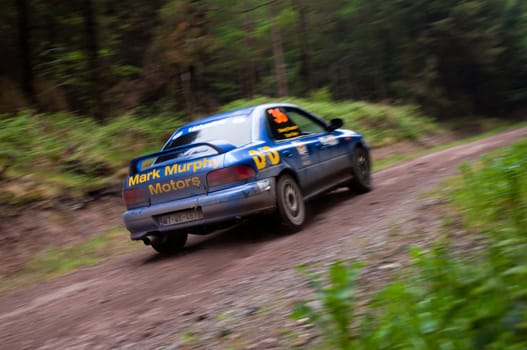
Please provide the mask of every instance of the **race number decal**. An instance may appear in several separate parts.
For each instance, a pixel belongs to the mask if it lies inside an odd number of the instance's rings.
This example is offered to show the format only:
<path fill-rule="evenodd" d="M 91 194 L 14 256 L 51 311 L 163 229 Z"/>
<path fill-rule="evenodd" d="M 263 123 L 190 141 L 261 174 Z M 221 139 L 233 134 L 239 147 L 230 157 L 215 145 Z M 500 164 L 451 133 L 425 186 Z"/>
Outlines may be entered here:
<path fill-rule="evenodd" d="M 288 116 L 278 108 L 273 108 L 275 109 L 270 109 L 266 111 L 274 117 L 274 122 L 277 124 L 287 123 L 289 120 Z"/>
<path fill-rule="evenodd" d="M 269 161 L 270 165 L 277 165 L 280 161 L 280 156 L 278 152 L 274 150 L 267 146 L 255 150 L 251 150 L 248 152 L 253 159 L 258 170 L 261 170 L 267 166 L 267 161 Z"/>

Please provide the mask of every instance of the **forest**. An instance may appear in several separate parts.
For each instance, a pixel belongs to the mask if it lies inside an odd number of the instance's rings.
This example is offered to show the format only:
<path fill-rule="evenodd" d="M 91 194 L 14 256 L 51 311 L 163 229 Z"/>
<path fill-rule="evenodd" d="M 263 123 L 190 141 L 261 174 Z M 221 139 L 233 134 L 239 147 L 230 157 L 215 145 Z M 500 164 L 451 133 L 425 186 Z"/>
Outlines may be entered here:
<path fill-rule="evenodd" d="M 333 100 L 362 100 L 389 104 L 408 103 L 420 105 L 426 113 L 441 118 L 475 115 L 496 115 L 501 117 L 524 109 L 527 103 L 527 2 L 520 0 L 248 0 L 132 0 L 119 2 L 104 0 L 7 0 L 0 15 L 0 36 L 3 54 L 0 63 L 0 113 L 9 114 L 24 109 L 45 112 L 66 111 L 103 121 L 131 111 L 145 116 L 168 111 L 187 118 L 216 110 L 222 105 L 238 99 L 265 96 L 283 100 L 290 96 L 309 97 L 320 91 L 328 92 Z"/>

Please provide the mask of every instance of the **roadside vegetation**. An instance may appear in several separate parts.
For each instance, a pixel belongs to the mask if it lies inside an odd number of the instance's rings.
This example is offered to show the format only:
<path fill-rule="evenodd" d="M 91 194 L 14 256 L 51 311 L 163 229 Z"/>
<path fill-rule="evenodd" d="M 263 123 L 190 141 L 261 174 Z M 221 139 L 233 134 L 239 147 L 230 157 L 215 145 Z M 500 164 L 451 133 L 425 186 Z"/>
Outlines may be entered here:
<path fill-rule="evenodd" d="M 119 227 L 113 227 L 107 229 L 105 233 L 91 237 L 86 241 L 81 243 L 66 245 L 55 245 L 47 247 L 35 255 L 24 264 L 20 269 L 13 273 L 1 276 L 0 281 L 0 292 L 18 287 L 26 286 L 39 281 L 60 276 L 82 267 L 93 265 L 117 255 L 131 251 L 138 246 L 131 241 L 123 238 L 127 235 L 124 229 Z"/>
<path fill-rule="evenodd" d="M 7 167 L 0 180 L 7 181 L 6 190 L 0 194 L 0 201 L 14 205 L 23 205 L 48 199 L 65 197 L 80 199 L 108 191 L 118 193 L 127 170 L 128 163 L 133 157 L 158 150 L 176 128 L 184 123 L 184 118 L 175 114 L 161 114 L 144 118 L 130 114 L 113 119 L 103 125 L 98 124 L 95 120 L 66 113 L 42 114 L 25 111 L 17 114 L 0 116 L 3 126 L 0 130 L 1 167 Z M 328 120 L 339 117 L 345 119 L 345 126 L 364 133 L 373 147 L 388 145 L 403 140 L 418 141 L 429 135 L 441 133 L 441 129 L 433 119 L 427 116 L 416 107 L 410 105 L 398 106 L 380 105 L 363 102 L 333 102 L 321 91 L 318 101 L 294 98 L 287 100 L 304 106 Z M 227 109 L 250 106 L 271 100 L 263 97 L 258 99 L 236 101 L 222 108 Z"/>
<path fill-rule="evenodd" d="M 8 168 L 2 174 L 2 180 L 7 182 L 6 191 L 2 191 L 0 200 L 4 203 L 21 205 L 57 197 L 67 197 L 79 199 L 110 188 L 115 193 L 119 192 L 130 159 L 142 153 L 157 150 L 173 131 L 177 127 L 181 124 L 181 119 L 173 116 L 160 115 L 145 119 L 130 115 L 125 115 L 101 126 L 95 120 L 66 113 L 42 114 L 25 111 L 15 115 L 1 116 L 3 126 L 0 130 L 0 148 L 4 152 L 0 156 L 3 166 Z"/>
<path fill-rule="evenodd" d="M 411 264 L 398 273 L 381 291 L 373 296 L 365 308 L 358 303 L 357 290 L 361 276 L 361 264 L 339 261 L 332 265 L 327 274 L 317 273 L 305 266 L 300 269 L 306 274 L 315 293 L 315 301 L 300 302 L 292 315 L 295 319 L 306 318 L 318 328 L 328 349 L 526 349 L 527 342 L 527 221 L 527 141 L 522 141 L 510 147 L 483 157 L 479 162 L 461 166 L 462 176 L 449 182 L 439 194 L 451 209 L 452 217 L 446 220 L 444 237 L 428 249 L 413 248 L 410 253 L 412 260 Z M 472 242 L 470 250 L 459 248 L 459 239 Z M 454 238 L 454 229 L 465 233 Z M 457 227 L 452 222 L 461 223 L 461 227 Z"/>
<path fill-rule="evenodd" d="M 64 198 L 80 201 L 97 197 L 102 194 L 119 193 L 129 162 L 133 157 L 158 150 L 176 128 L 187 120 L 180 115 L 164 113 L 146 117 L 139 114 L 128 114 L 110 120 L 102 125 L 93 119 L 64 112 L 43 115 L 28 110 L 10 115 L 0 115 L 3 126 L 0 130 L 0 180 L 5 188 L 0 194 L 0 201 L 15 208 L 35 203 Z M 332 102 L 328 90 L 322 89 L 313 94 L 310 99 L 288 98 L 288 102 L 299 104 L 327 120 L 334 118 L 344 118 L 345 127 L 359 131 L 365 135 L 371 147 L 376 148 L 407 141 L 415 145 L 414 151 L 431 147 L 438 143 L 424 142 L 429 139 L 454 139 L 451 135 L 460 125 L 449 123 L 439 123 L 413 105 L 390 105 L 361 102 Z M 480 131 L 496 129 L 500 126 L 511 125 L 511 121 L 485 118 L 475 119 Z M 221 110 L 240 108 L 275 100 L 271 98 L 261 97 L 248 100 L 238 100 L 223 106 Z M 399 153 L 382 162 L 383 166 L 404 158 L 404 154 Z M 461 126 L 471 131 L 472 125 Z M 203 117 L 195 114 L 194 118 Z"/>

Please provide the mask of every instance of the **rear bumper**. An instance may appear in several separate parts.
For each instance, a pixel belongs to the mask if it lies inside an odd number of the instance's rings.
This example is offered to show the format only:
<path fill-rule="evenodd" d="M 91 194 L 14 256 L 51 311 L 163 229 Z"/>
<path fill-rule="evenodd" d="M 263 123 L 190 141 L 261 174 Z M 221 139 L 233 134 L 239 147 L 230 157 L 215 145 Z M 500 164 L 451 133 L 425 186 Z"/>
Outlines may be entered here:
<path fill-rule="evenodd" d="M 140 240 L 151 232 L 172 231 L 186 229 L 191 232 L 193 228 L 219 223 L 246 216 L 275 208 L 276 204 L 275 178 L 270 178 L 203 195 L 153 205 L 149 207 L 137 208 L 126 211 L 123 215 L 125 225 L 131 233 L 131 240 Z M 158 218 L 160 215 L 196 207 L 202 207 L 203 218 L 197 220 L 171 225 L 163 225 Z"/>

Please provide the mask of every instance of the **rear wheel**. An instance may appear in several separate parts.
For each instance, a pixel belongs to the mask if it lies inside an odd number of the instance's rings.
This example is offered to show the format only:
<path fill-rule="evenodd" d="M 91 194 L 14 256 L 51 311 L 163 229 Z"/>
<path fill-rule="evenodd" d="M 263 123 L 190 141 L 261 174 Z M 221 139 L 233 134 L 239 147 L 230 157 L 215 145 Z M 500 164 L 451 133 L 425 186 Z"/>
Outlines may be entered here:
<path fill-rule="evenodd" d="M 176 253 L 182 251 L 186 243 L 188 237 L 188 233 L 174 232 L 166 232 L 160 234 L 151 241 L 151 244 L 154 250 L 161 254 L 167 255 Z"/>
<path fill-rule="evenodd" d="M 359 193 L 365 193 L 371 191 L 372 187 L 371 182 L 371 167 L 370 156 L 368 151 L 362 147 L 356 147 L 354 153 L 354 162 L 352 170 L 353 179 L 351 182 L 350 187 L 354 192 Z"/>
<path fill-rule="evenodd" d="M 289 175 L 283 175 L 278 179 L 277 186 L 277 201 L 278 213 L 281 224 L 287 229 L 291 231 L 296 231 L 301 228 L 305 221 L 306 215 L 306 211 L 302 193 L 294 178 Z"/>

